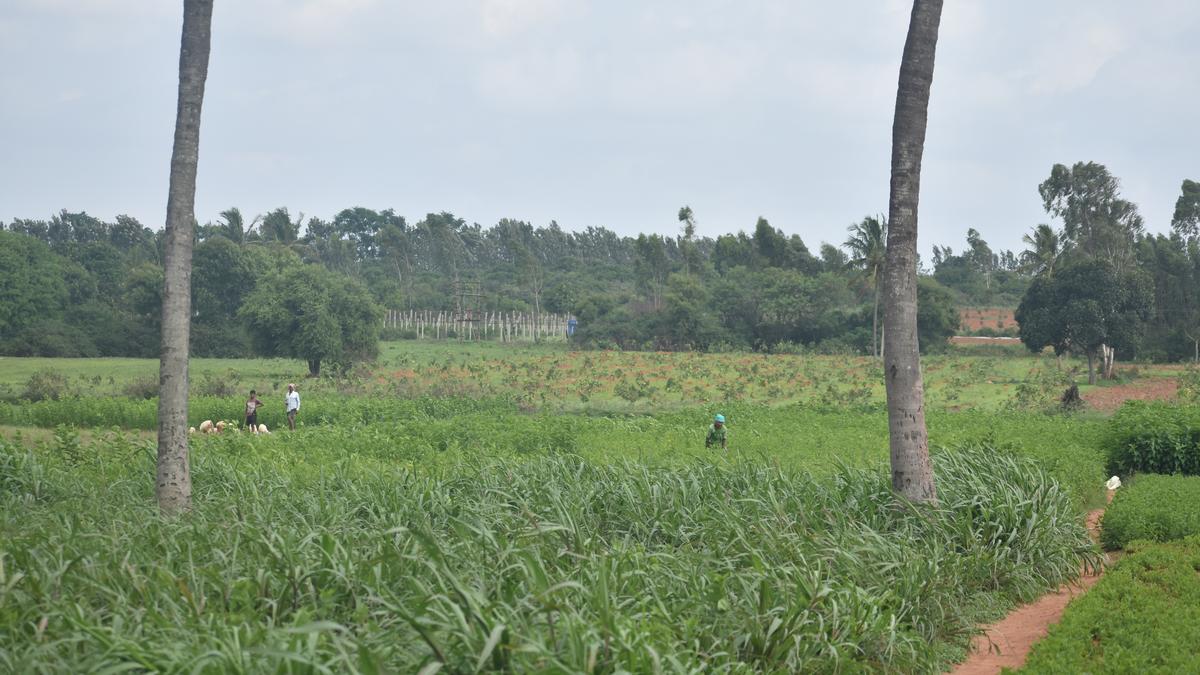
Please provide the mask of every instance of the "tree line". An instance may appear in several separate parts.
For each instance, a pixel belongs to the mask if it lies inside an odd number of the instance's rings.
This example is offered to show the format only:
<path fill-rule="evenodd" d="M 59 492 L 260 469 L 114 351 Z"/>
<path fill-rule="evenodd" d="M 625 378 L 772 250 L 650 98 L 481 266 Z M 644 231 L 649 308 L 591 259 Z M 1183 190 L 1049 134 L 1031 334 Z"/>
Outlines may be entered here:
<path fill-rule="evenodd" d="M 315 308 L 294 303 L 328 304 L 320 288 L 344 285 L 343 295 L 364 298 L 377 308 L 454 310 L 456 285 L 470 281 L 483 290 L 475 309 L 491 311 L 571 314 L 579 318 L 578 341 L 586 346 L 703 350 L 721 345 L 765 349 L 784 343 L 868 352 L 873 348 L 868 307 L 874 306 L 885 228 L 882 218 L 867 218 L 852 227 L 844 248 L 826 244 L 815 257 L 797 235 L 788 236 L 760 218 L 752 231 L 707 238 L 695 236 L 695 215 L 686 207 L 679 212 L 681 235 L 623 237 L 601 226 L 570 233 L 553 222 L 543 228 L 507 218 L 488 228 L 443 211 L 411 223 L 390 209 L 379 211 L 358 207 L 343 210 L 330 219 L 295 217 L 284 207 L 247 220 L 236 207 L 197 227 L 192 255 L 192 355 L 228 357 L 312 351 L 280 347 L 284 334 L 307 334 L 309 324 L 268 327 L 285 315 L 314 317 Z M 47 220 L 18 219 L 0 227 L 0 276 L 9 290 L 0 304 L 0 352 L 11 355 L 84 356 L 157 356 L 162 296 L 164 236 L 125 215 L 109 223 L 84 213 L 63 211 Z M 928 296 L 930 345 L 943 339 L 957 328 L 954 293 L 930 278 L 923 281 L 923 297 Z M 357 341 L 350 352 L 367 353 Z"/>
<path fill-rule="evenodd" d="M 842 243 L 822 243 L 814 253 L 798 235 L 788 235 L 760 217 L 752 229 L 710 238 L 697 236 L 698 215 L 686 205 L 673 217 L 679 234 L 623 236 L 600 226 L 575 232 L 506 218 L 487 228 L 446 212 L 429 214 L 414 224 L 391 209 L 348 208 L 327 219 L 292 214 L 284 207 L 248 219 L 235 207 L 196 227 L 192 258 L 191 354 L 202 356 L 285 355 L 340 364 L 371 355 L 380 308 L 454 310 L 456 284 L 473 281 L 482 291 L 476 310 L 571 314 L 580 320 L 576 339 L 584 346 L 662 349 L 806 349 L 881 354 L 880 288 L 887 231 L 886 217 L 872 215 L 850 226 Z M 922 348 L 936 348 L 958 329 L 957 306 L 1024 306 L 1022 335 L 1031 346 L 1054 346 L 1084 354 L 1099 348 L 1081 341 L 1079 329 L 1055 333 L 1034 319 L 1033 307 L 1047 305 L 1046 284 L 1086 260 L 1107 265 L 1122 281 L 1104 283 L 1106 289 L 1130 287 L 1134 313 L 1103 339 L 1124 354 L 1171 361 L 1195 356 L 1200 310 L 1200 256 L 1196 248 L 1200 185 L 1185 181 L 1170 235 L 1148 235 L 1135 206 L 1120 197 L 1118 180 L 1100 164 L 1057 165 L 1039 189 L 1046 209 L 1061 225 L 1040 224 L 1025 236 L 1024 251 L 993 250 L 976 229 L 968 228 L 963 249 L 935 245 L 930 265 L 919 264 L 920 324 Z M 17 219 L 0 228 L 0 352 L 11 355 L 88 356 L 154 356 L 158 355 L 165 236 L 124 215 L 108 223 L 84 213 L 61 212 L 46 220 Z M 1107 323 L 1095 312 L 1075 322 L 1103 328 Z M 1124 305 L 1110 298 L 1099 304 L 1114 309 Z M 1071 314 L 1051 309 L 1044 316 Z"/>
<path fill-rule="evenodd" d="M 1061 229 L 1041 224 L 1027 240 L 1031 249 L 1025 253 L 1037 274 L 1016 312 L 1021 338 L 1032 351 L 1051 347 L 1058 353 L 1072 352 L 1088 357 L 1090 382 L 1095 383 L 1097 362 L 1102 363 L 1101 375 L 1111 375 L 1113 356 L 1165 360 L 1200 359 L 1200 184 L 1185 179 L 1176 203 L 1169 234 L 1148 234 L 1136 205 L 1121 197 L 1118 180 L 1103 164 L 1081 162 L 1069 167 L 1057 164 L 1039 189 L 1046 212 L 1061 221 Z"/>

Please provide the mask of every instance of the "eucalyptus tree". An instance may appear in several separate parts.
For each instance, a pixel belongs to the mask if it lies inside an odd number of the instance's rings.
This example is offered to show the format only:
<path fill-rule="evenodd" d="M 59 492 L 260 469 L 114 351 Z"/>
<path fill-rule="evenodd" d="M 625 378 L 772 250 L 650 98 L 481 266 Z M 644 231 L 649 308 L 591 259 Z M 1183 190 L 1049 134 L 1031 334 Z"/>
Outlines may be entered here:
<path fill-rule="evenodd" d="M 884 353 L 884 368 L 889 422 L 890 458 L 893 490 L 910 500 L 918 502 L 936 502 L 937 495 L 928 448 L 918 336 L 917 276 L 919 261 L 917 252 L 918 210 L 921 166 L 928 119 L 928 108 L 943 0 L 914 0 L 899 74 L 893 132 L 888 228 L 884 273 L 886 300 L 883 329 L 888 337 Z"/>
<path fill-rule="evenodd" d="M 1063 239 L 1075 256 L 1104 260 L 1122 271 L 1135 264 L 1135 242 L 1144 229 L 1144 223 L 1135 205 L 1121 197 L 1119 180 L 1103 165 L 1093 162 L 1079 162 L 1069 168 L 1061 164 L 1054 165 L 1050 177 L 1038 187 L 1046 212 L 1063 220 Z"/>
<path fill-rule="evenodd" d="M 1177 199 L 1171 225 L 1172 231 L 1186 241 L 1196 240 L 1200 235 L 1200 183 L 1185 179 L 1182 184 L 1180 197 Z"/>
<path fill-rule="evenodd" d="M 678 242 L 684 267 L 684 275 L 689 277 L 694 268 L 697 272 L 702 264 L 702 257 L 696 243 L 696 222 L 695 215 L 691 207 L 685 205 L 679 209 L 677 218 L 681 224 L 682 236 L 679 237 Z"/>
<path fill-rule="evenodd" d="M 156 496 L 161 512 L 172 514 L 189 510 L 191 506 L 191 481 L 188 457 L 187 411 L 188 407 L 188 368 L 191 309 L 190 277 L 194 230 L 194 207 L 201 113 L 208 68 L 211 39 L 212 0 L 184 0 L 180 56 L 178 97 L 165 229 L 166 235 L 162 313 L 156 480 Z"/>

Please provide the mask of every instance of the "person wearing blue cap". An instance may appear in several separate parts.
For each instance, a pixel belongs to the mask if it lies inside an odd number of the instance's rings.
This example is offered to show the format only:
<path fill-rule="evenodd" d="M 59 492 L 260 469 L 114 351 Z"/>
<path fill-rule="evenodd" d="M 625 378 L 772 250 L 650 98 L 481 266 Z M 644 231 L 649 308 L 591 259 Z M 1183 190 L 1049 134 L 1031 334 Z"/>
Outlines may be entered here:
<path fill-rule="evenodd" d="M 719 445 L 723 449 L 727 449 L 727 430 L 725 426 L 725 418 L 722 414 L 718 414 L 714 417 L 714 421 L 710 426 L 707 433 L 705 442 L 706 448 L 711 448 L 715 445 Z"/>

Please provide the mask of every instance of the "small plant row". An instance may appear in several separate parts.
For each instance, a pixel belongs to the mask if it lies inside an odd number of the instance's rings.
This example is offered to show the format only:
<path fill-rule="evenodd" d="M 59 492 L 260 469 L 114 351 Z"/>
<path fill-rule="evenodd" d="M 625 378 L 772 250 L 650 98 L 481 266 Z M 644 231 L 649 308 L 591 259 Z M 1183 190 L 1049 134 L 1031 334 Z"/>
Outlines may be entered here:
<path fill-rule="evenodd" d="M 1159 402 L 1129 401 L 1111 418 L 1103 443 L 1107 453 L 1109 471 L 1114 474 L 1128 475 L 1138 472 L 1169 474 L 1200 475 L 1200 406 L 1184 406 Z"/>
<path fill-rule="evenodd" d="M 1193 535 L 1200 535 L 1200 476 L 1140 474 L 1120 490 L 1106 510 L 1102 524 L 1102 543 L 1107 550 L 1123 549 L 1131 542 L 1139 540 L 1162 542 L 1180 539 Z"/>
<path fill-rule="evenodd" d="M 1055 675 L 1066 673 L 1123 674 L 1128 673 L 1197 673 L 1196 647 L 1200 642 L 1200 542 L 1200 536 L 1191 536 L 1182 540 L 1164 544 L 1137 544 L 1085 595 L 1070 604 L 1059 623 L 1051 627 L 1048 636 L 1036 644 L 1021 673 Z"/>

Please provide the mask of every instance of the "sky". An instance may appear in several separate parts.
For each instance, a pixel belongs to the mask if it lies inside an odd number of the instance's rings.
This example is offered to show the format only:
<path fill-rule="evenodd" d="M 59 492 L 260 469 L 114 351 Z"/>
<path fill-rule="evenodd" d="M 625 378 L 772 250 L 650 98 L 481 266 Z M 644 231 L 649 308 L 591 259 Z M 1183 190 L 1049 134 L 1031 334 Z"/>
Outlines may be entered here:
<path fill-rule="evenodd" d="M 759 215 L 810 245 L 844 242 L 848 224 L 887 209 L 891 131 L 897 75 L 911 3 L 897 0 L 452 0 L 215 0 L 211 59 L 202 118 L 196 216 L 205 223 L 232 205 L 251 215 L 279 207 L 326 219 L 346 207 L 393 208 L 414 222 L 428 212 L 447 211 L 486 226 L 508 217 L 575 230 L 601 225 L 627 235 L 640 232 L 679 233 L 678 208 L 691 205 L 703 236 L 753 228 Z M 1124 196 L 1139 205 L 1150 231 L 1166 231 L 1183 178 L 1200 179 L 1196 111 L 1199 107 L 1200 4 L 1189 0 L 950 0 L 945 3 L 929 117 L 920 204 L 920 248 L 965 246 L 965 229 L 974 226 L 995 249 L 1021 249 L 1021 235 L 1048 221 L 1036 189 L 1055 163 L 1100 161 L 1121 179 Z M 109 219 L 126 213 L 157 229 L 164 221 L 176 97 L 182 4 L 165 0 L 3 0 L 0 10 L 0 218 L 47 218 L 63 208 Z"/>

